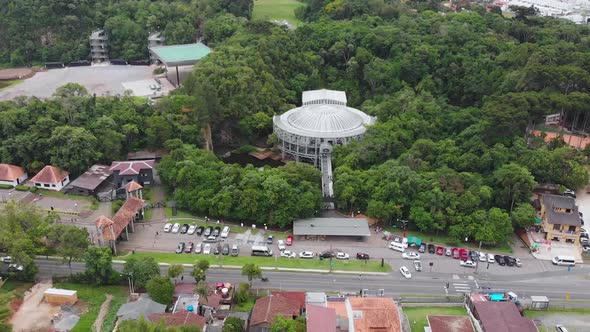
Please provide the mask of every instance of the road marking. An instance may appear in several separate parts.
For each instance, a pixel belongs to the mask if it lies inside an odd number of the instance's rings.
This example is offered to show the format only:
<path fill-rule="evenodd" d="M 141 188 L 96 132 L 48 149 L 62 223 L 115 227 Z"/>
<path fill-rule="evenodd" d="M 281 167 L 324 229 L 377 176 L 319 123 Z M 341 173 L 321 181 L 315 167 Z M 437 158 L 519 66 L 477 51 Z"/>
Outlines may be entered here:
<path fill-rule="evenodd" d="M 477 282 L 477 280 L 474 280 L 474 281 L 476 288 L 480 289 L 478 288 L 480 288 Z"/>
<path fill-rule="evenodd" d="M 474 280 L 474 277 L 470 275 L 466 277 L 470 280 Z"/>
<path fill-rule="evenodd" d="M 455 274 L 453 275 L 453 279 L 457 280 L 460 279 L 460 276 Z"/>

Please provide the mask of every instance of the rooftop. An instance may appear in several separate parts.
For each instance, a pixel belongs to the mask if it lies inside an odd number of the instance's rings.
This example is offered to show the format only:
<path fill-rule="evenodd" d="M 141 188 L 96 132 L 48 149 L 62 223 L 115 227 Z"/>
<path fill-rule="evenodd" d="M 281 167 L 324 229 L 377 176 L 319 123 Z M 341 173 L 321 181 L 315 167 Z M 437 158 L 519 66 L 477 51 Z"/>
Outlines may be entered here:
<path fill-rule="evenodd" d="M 203 329 L 207 321 L 205 317 L 199 315 L 194 312 L 183 310 L 172 313 L 157 313 L 149 314 L 147 318 L 151 321 L 159 321 L 164 320 L 164 324 L 168 327 L 173 326 L 181 326 L 194 325 L 198 326 Z"/>
<path fill-rule="evenodd" d="M 192 44 L 188 44 L 152 47 L 150 49 L 158 59 L 168 66 L 179 66 L 192 65 L 202 58 L 208 55 L 213 50 L 201 43 L 196 43 Z"/>
<path fill-rule="evenodd" d="M 108 178 L 113 172 L 109 170 L 109 166 L 96 164 L 92 166 L 84 173 L 70 183 L 68 187 L 77 187 L 89 190 L 94 190 Z"/>
<path fill-rule="evenodd" d="M 50 165 L 46 165 L 45 167 L 30 180 L 30 182 L 37 183 L 51 183 L 55 184 L 59 183 L 66 178 L 69 174 L 69 172 L 61 170 L 58 168 Z"/>
<path fill-rule="evenodd" d="M 143 188 L 140 184 L 134 181 L 129 181 L 124 187 L 127 193 L 128 192 L 133 192 Z"/>
<path fill-rule="evenodd" d="M 475 302 L 474 305 L 476 315 L 481 323 L 483 329 L 487 332 L 537 332 L 538 330 L 533 321 L 527 318 L 521 316 L 519 310 L 513 302 L 506 302 L 488 301 L 486 302 Z"/>
<path fill-rule="evenodd" d="M 153 169 L 155 160 L 138 160 L 136 161 L 113 161 L 110 167 L 109 171 L 119 171 L 119 175 L 137 175 L 141 170 L 146 169 Z"/>
<path fill-rule="evenodd" d="M 104 241 L 116 240 L 135 215 L 140 211 L 144 204 L 144 201 L 138 198 L 134 197 L 129 197 L 123 205 L 112 218 L 113 228 L 112 232 L 107 228 L 102 228 L 103 236 Z M 104 225 L 108 225 L 107 217 L 102 216 L 97 219 L 96 223 L 102 222 Z"/>
<path fill-rule="evenodd" d="M 346 93 L 343 91 L 332 90 L 322 89 L 317 90 L 304 91 L 302 94 L 302 104 L 305 105 L 315 102 L 320 101 L 324 101 L 341 103 L 346 106 L 347 100 Z"/>
<path fill-rule="evenodd" d="M 44 293 L 44 294 L 59 295 L 72 296 L 78 293 L 76 292 L 78 291 L 72 290 L 60 289 L 56 288 L 48 288 Z"/>
<path fill-rule="evenodd" d="M 24 171 L 21 167 L 13 165 L 7 164 L 0 164 L 0 180 L 9 181 L 14 181 L 25 175 Z"/>
<path fill-rule="evenodd" d="M 474 328 L 472 322 L 468 316 L 463 316 L 429 315 L 427 317 L 431 331 L 432 332 L 474 332 Z"/>
<path fill-rule="evenodd" d="M 308 304 L 306 307 L 306 332 L 336 332 L 336 312 L 334 308 L 332 308 Z"/>
<path fill-rule="evenodd" d="M 148 297 L 140 297 L 137 301 L 126 303 L 122 305 L 117 312 L 117 317 L 119 317 L 119 320 L 137 320 L 142 316 L 146 317 L 151 314 L 160 313 L 165 313 L 166 305 L 161 304 L 154 301 Z"/>
<path fill-rule="evenodd" d="M 265 323 L 271 324 L 277 315 L 282 315 L 289 318 L 300 316 L 300 307 L 298 302 L 278 294 L 274 294 L 269 296 L 264 297 L 257 300 L 252 310 L 250 321 L 250 326 L 254 326 Z"/>
<path fill-rule="evenodd" d="M 557 224 L 575 226 L 581 226 L 579 214 L 575 199 L 567 196 L 545 194 L 542 198 L 542 201 L 546 211 L 546 219 L 549 224 Z M 570 212 L 565 212 L 557 211 L 556 209 L 568 210 Z"/>
<path fill-rule="evenodd" d="M 312 218 L 308 219 L 302 219 L 294 221 L 293 226 L 293 235 L 321 235 L 344 236 L 370 236 L 371 234 L 368 225 L 367 219 L 361 218 Z"/>
<path fill-rule="evenodd" d="M 376 331 L 383 332 L 400 332 L 402 331 L 398 308 L 397 307 L 392 298 L 378 297 L 349 297 L 348 300 L 350 303 L 352 308 L 355 332 L 372 332 Z"/>

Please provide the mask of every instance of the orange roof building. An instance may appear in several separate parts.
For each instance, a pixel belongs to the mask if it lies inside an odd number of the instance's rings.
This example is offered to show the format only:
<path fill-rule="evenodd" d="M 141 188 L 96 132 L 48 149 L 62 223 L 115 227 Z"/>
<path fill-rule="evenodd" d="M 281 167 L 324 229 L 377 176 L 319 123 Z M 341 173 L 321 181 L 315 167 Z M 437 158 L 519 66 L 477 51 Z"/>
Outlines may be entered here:
<path fill-rule="evenodd" d="M 113 217 L 112 220 L 106 217 L 101 216 L 95 221 L 98 232 L 97 240 L 99 245 L 109 245 L 116 251 L 115 242 L 122 235 L 123 231 L 125 234 L 123 238 L 127 240 L 128 239 L 129 225 L 134 232 L 134 223 L 136 219 L 144 218 L 143 217 L 144 200 L 134 197 L 129 197 Z"/>
<path fill-rule="evenodd" d="M 30 181 L 36 187 L 49 190 L 60 191 L 64 187 L 70 182 L 69 176 L 69 172 L 60 169 L 56 167 L 50 165 L 46 165 L 42 170 L 33 177 Z"/>
<path fill-rule="evenodd" d="M 27 178 L 27 174 L 21 167 L 13 165 L 7 164 L 0 164 L 0 184 L 6 184 L 15 186 L 20 184 L 24 182 Z"/>
<path fill-rule="evenodd" d="M 257 300 L 252 310 L 249 323 L 249 330 L 269 328 L 274 321 L 276 316 L 280 315 L 287 318 L 295 318 L 301 315 L 301 308 L 300 304 L 297 300 L 284 296 L 279 291 L 269 296 L 264 297 Z"/>

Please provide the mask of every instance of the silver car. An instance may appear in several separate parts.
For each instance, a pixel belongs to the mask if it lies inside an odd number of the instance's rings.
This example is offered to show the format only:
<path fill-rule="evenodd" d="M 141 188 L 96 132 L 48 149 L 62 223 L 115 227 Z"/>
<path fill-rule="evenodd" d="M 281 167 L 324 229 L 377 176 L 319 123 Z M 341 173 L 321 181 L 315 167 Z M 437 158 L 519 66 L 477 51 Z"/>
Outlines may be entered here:
<path fill-rule="evenodd" d="M 199 243 L 195 245 L 195 248 L 194 253 L 196 254 L 200 254 L 202 251 L 202 245 L 203 244 Z"/>

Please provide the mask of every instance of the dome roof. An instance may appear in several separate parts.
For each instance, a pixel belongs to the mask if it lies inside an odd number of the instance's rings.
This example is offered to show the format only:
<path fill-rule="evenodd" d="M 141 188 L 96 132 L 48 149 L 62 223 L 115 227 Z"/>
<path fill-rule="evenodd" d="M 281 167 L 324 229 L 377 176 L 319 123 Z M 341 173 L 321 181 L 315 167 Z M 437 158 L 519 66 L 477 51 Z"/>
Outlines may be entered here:
<path fill-rule="evenodd" d="M 290 113 L 286 122 L 295 128 L 311 132 L 330 133 L 339 133 L 348 131 L 363 126 L 363 118 L 359 115 L 348 110 L 347 107 L 336 105 L 313 105 L 301 107 L 298 111 Z"/>

